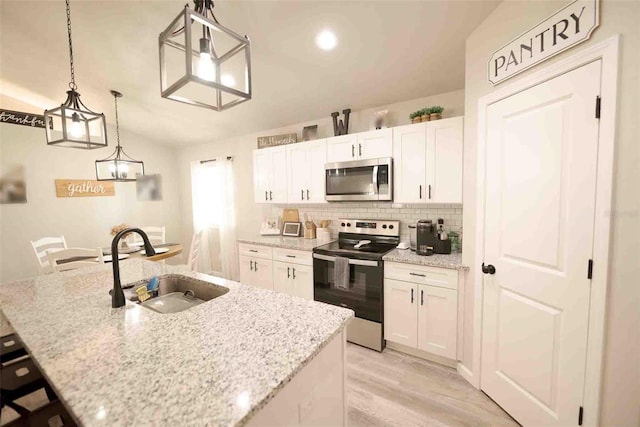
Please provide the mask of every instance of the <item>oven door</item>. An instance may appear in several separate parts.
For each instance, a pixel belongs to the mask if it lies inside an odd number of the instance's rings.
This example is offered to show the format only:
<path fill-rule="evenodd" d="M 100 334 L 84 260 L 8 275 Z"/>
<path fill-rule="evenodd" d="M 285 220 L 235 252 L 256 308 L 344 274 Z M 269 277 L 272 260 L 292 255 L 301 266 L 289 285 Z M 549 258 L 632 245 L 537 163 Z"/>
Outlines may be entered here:
<path fill-rule="evenodd" d="M 357 317 L 375 322 L 382 323 L 383 303 L 383 265 L 381 261 L 349 259 L 350 275 L 350 281 L 348 290 L 336 288 L 334 284 L 334 265 L 335 257 L 314 253 L 313 258 L 314 284 L 314 300 L 351 309 L 355 311 Z"/>
<path fill-rule="evenodd" d="M 379 200 L 391 201 L 393 192 L 392 183 L 392 158 L 380 158 L 367 160 L 332 163 L 325 164 L 325 175 L 326 201 Z"/>

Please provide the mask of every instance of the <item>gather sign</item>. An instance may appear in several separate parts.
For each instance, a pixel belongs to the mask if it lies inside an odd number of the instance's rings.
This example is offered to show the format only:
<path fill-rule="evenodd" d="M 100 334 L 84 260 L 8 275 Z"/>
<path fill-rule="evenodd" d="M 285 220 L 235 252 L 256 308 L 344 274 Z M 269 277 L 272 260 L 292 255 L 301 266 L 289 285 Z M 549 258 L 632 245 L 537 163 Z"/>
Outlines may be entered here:
<path fill-rule="evenodd" d="M 584 41 L 588 40 L 591 34 L 599 25 L 599 0 L 575 0 L 529 30 L 514 39 L 493 53 L 488 64 L 488 81 L 495 85 Z"/>
<path fill-rule="evenodd" d="M 87 197 L 114 196 L 115 194 L 114 182 L 91 180 L 69 180 L 59 179 L 55 180 L 56 194 L 58 198 Z"/>

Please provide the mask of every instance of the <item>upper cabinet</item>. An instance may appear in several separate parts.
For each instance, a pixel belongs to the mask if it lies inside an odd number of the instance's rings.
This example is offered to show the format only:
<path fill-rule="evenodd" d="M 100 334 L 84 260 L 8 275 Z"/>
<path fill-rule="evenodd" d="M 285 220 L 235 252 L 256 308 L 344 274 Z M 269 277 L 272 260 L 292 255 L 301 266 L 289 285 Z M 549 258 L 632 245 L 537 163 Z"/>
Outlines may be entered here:
<path fill-rule="evenodd" d="M 453 118 L 393 128 L 394 186 L 394 203 L 462 203 L 463 130 L 463 117 Z"/>
<path fill-rule="evenodd" d="M 387 157 L 391 157 L 393 152 L 393 130 L 389 128 L 348 135 L 344 135 L 330 138 L 327 139 L 327 162 L 331 163 L 357 160 L 361 160 Z"/>
<path fill-rule="evenodd" d="M 286 145 L 288 177 L 288 203 L 325 203 L 325 163 L 327 163 L 327 147 L 325 139 L 321 139 L 294 144 Z"/>
<path fill-rule="evenodd" d="M 256 203 L 287 203 L 287 159 L 285 146 L 279 146 L 270 148 L 254 150 L 253 154 L 254 174 L 254 199 Z"/>

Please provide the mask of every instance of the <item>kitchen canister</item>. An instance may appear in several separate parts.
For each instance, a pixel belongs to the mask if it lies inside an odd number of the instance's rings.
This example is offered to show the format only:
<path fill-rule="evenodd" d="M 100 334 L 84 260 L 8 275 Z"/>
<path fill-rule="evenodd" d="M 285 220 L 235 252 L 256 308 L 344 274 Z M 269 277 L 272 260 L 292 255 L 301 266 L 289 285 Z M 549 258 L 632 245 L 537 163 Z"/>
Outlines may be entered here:
<path fill-rule="evenodd" d="M 416 226 L 415 224 L 411 224 L 407 227 L 409 228 L 410 240 L 410 250 L 412 251 L 416 251 L 417 243 L 417 233 Z"/>

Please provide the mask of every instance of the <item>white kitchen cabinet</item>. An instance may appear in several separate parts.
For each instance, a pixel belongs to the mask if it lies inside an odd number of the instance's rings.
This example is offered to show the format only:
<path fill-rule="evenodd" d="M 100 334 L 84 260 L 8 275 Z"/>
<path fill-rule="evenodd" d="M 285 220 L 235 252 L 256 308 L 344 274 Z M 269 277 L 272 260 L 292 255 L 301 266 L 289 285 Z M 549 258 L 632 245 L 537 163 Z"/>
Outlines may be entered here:
<path fill-rule="evenodd" d="M 386 128 L 365 132 L 357 133 L 357 143 L 356 152 L 358 160 L 392 157 L 393 153 L 393 128 Z"/>
<path fill-rule="evenodd" d="M 393 129 L 394 184 L 394 203 L 462 203 L 463 140 L 463 116 L 429 122 L 398 127 Z"/>
<path fill-rule="evenodd" d="M 327 163 L 349 161 L 358 159 L 356 150 L 357 142 L 357 138 L 356 134 L 347 134 L 349 135 L 344 135 L 327 138 Z"/>
<path fill-rule="evenodd" d="M 253 154 L 254 164 L 254 201 L 257 203 L 287 203 L 287 159 L 285 146 L 254 150 Z"/>
<path fill-rule="evenodd" d="M 458 314 L 458 272 L 454 270 L 391 262 L 386 262 L 385 267 L 384 290 L 384 338 L 388 341 L 454 360 L 457 360 Z"/>
<path fill-rule="evenodd" d="M 297 204 L 316 203 L 326 203 L 325 196 L 325 164 L 327 161 L 327 147 L 325 138 L 301 143 L 286 145 L 288 172 L 288 202 Z"/>
<path fill-rule="evenodd" d="M 277 261 L 273 261 L 274 277 L 274 290 L 309 300 L 313 300 L 313 268 L 308 266 Z"/>
<path fill-rule="evenodd" d="M 456 117 L 445 119 L 427 123 L 427 182 L 428 202 L 435 203 L 462 203 L 463 157 L 463 117 Z"/>
<path fill-rule="evenodd" d="M 239 255 L 240 273 L 240 279 L 241 283 L 265 289 L 273 290 L 274 286 L 273 273 L 273 264 L 271 260 L 243 255 Z"/>
<path fill-rule="evenodd" d="M 417 285 L 412 283 L 398 281 L 391 279 L 385 279 L 384 284 L 384 339 L 412 347 L 417 347 L 418 339 L 418 326 L 416 296 L 417 292 Z"/>
<path fill-rule="evenodd" d="M 425 203 L 427 195 L 427 191 L 426 183 L 427 179 L 426 162 L 426 139 L 427 135 L 425 123 L 394 127 L 393 130 L 394 185 L 394 201 L 401 203 Z"/>
<path fill-rule="evenodd" d="M 418 309 L 418 349 L 434 354 L 452 359 L 456 359 L 456 347 L 457 341 L 456 337 L 457 325 L 457 292 L 454 290 L 424 285 L 418 285 L 419 300 Z"/>

